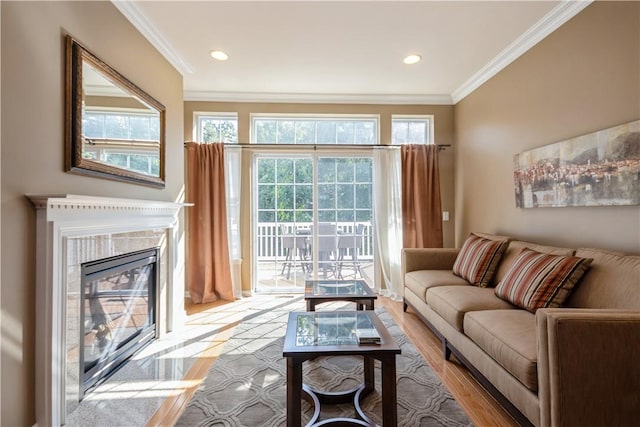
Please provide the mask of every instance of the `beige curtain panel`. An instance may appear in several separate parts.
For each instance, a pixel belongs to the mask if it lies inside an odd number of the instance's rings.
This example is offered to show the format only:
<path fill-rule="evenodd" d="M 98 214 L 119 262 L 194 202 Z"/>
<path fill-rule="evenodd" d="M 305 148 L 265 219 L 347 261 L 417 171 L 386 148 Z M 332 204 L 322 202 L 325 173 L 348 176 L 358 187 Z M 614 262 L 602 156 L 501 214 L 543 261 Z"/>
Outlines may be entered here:
<path fill-rule="evenodd" d="M 219 143 L 211 144 L 201 144 L 190 142 L 185 145 L 187 160 L 187 176 L 186 195 L 188 201 L 194 203 L 193 207 L 188 208 L 186 273 L 188 289 L 193 303 L 207 303 L 220 299 L 234 301 L 228 245 L 226 202 L 225 198 L 224 145 Z"/>
<path fill-rule="evenodd" d="M 410 144 L 401 146 L 402 190 L 403 246 L 407 248 L 434 248 L 443 246 L 443 235 L 441 215 L 441 201 L 439 177 L 438 156 L 438 145 Z"/>

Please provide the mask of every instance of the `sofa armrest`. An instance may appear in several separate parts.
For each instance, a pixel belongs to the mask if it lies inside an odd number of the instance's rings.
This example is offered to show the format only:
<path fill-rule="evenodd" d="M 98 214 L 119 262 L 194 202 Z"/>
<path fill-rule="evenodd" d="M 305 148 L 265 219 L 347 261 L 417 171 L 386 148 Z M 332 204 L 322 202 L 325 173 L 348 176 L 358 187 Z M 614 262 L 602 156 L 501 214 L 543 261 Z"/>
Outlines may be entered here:
<path fill-rule="evenodd" d="M 538 374 L 541 426 L 634 425 L 640 418 L 640 339 L 640 312 L 634 311 L 560 308 L 556 309 L 541 309 L 536 312 L 538 360 Z"/>
<path fill-rule="evenodd" d="M 403 277 L 407 272 L 422 270 L 451 270 L 460 249 L 452 248 L 404 248 L 402 251 L 402 273 Z"/>

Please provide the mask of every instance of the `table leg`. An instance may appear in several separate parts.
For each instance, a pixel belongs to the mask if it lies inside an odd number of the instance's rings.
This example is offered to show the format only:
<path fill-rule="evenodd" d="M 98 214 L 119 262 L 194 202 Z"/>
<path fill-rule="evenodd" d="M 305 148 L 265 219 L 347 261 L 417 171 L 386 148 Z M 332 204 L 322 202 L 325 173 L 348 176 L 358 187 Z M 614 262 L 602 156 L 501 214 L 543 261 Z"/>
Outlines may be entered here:
<path fill-rule="evenodd" d="M 301 404 L 302 382 L 302 361 L 293 357 L 287 357 L 287 374 L 286 378 L 287 384 L 287 397 L 286 401 L 287 415 L 287 427 L 301 427 Z"/>
<path fill-rule="evenodd" d="M 307 311 L 315 311 L 315 303 L 311 300 L 307 300 Z"/>
<path fill-rule="evenodd" d="M 397 426 L 397 405 L 396 374 L 395 355 L 388 357 L 381 358 L 382 366 L 382 397 L 383 419 L 383 426 Z"/>
<path fill-rule="evenodd" d="M 362 311 L 363 309 L 363 304 L 361 303 L 356 303 L 356 308 L 358 311 Z"/>
<path fill-rule="evenodd" d="M 364 374 L 364 389 L 362 393 L 361 393 L 363 397 L 367 395 L 371 392 L 375 390 L 375 380 L 374 359 L 365 355 L 363 356 L 364 360 L 363 372 Z"/>

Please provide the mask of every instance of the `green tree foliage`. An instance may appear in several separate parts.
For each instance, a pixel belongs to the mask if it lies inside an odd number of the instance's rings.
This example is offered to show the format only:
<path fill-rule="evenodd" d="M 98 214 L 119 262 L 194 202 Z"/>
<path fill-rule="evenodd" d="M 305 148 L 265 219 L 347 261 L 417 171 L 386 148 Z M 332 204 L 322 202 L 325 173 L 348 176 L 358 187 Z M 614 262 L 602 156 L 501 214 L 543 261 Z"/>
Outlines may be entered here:
<path fill-rule="evenodd" d="M 214 119 L 208 120 L 204 119 L 202 127 L 203 133 L 203 142 L 218 142 L 233 143 L 237 142 L 237 122 L 234 120 L 228 120 Z"/>
<path fill-rule="evenodd" d="M 259 221 L 270 222 L 311 222 L 313 218 L 313 161 L 309 158 L 260 158 L 257 164 Z M 372 160 L 368 158 L 352 158 L 320 157 L 317 161 L 317 172 L 318 222 L 366 222 L 372 220 Z"/>

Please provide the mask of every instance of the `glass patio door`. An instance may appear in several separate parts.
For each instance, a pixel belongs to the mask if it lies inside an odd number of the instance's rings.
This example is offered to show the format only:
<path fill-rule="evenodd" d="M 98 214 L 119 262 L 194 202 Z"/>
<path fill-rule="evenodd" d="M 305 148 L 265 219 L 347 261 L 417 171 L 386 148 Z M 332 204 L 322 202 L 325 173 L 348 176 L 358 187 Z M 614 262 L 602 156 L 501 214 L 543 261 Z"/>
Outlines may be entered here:
<path fill-rule="evenodd" d="M 367 156 L 336 156 L 313 153 L 300 155 L 280 155 L 256 154 L 254 161 L 254 220 L 253 230 L 254 242 L 253 289 L 259 292 L 286 292 L 303 290 L 305 279 L 345 279 L 362 278 L 373 262 L 372 205 L 372 158 Z"/>

